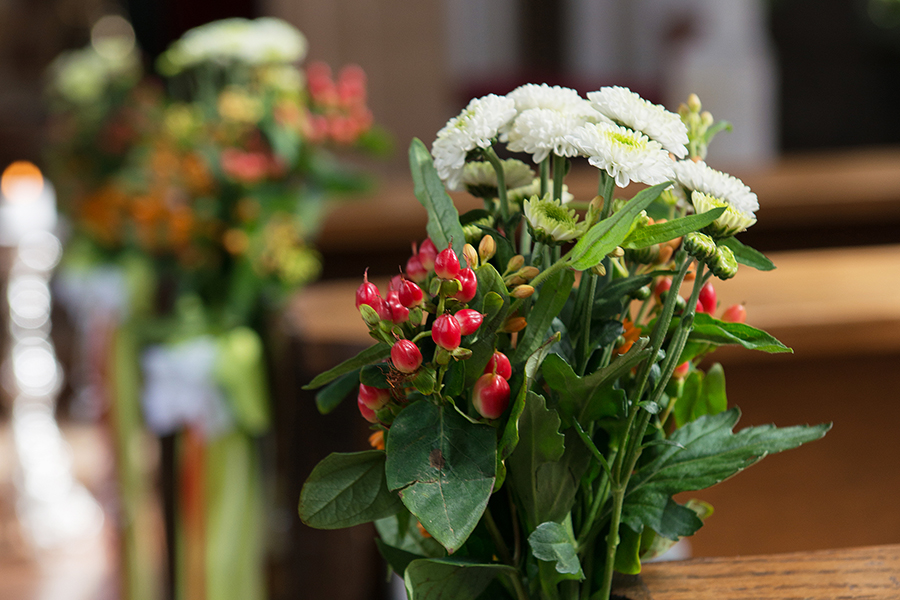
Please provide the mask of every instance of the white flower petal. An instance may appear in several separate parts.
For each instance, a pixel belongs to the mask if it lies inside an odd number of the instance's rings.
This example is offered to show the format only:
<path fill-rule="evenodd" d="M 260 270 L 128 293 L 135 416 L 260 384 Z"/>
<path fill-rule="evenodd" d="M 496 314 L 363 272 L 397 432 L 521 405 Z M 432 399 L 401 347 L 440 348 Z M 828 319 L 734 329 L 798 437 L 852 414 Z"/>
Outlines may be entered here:
<path fill-rule="evenodd" d="M 680 158 L 687 155 L 686 145 L 689 141 L 686 127 L 678 115 L 667 110 L 663 106 L 651 103 L 625 87 L 612 86 L 602 88 L 598 91 L 588 93 L 588 98 L 594 108 L 617 123 L 642 132 L 652 139 L 658 142 L 667 150 Z"/>
<path fill-rule="evenodd" d="M 621 126 L 603 123 L 587 123 L 569 136 L 571 142 L 583 155 L 588 157 L 590 164 L 605 171 L 614 178 L 618 187 L 625 187 L 631 180 L 652 185 L 665 182 L 674 178 L 672 167 L 674 163 L 659 143 L 638 132 Z"/>
<path fill-rule="evenodd" d="M 704 161 L 695 162 L 690 160 L 676 161 L 673 165 L 675 176 L 680 184 L 685 188 L 692 191 L 698 191 L 726 201 L 737 210 L 747 216 L 753 218 L 759 207 L 757 196 L 739 179 L 711 168 Z"/>

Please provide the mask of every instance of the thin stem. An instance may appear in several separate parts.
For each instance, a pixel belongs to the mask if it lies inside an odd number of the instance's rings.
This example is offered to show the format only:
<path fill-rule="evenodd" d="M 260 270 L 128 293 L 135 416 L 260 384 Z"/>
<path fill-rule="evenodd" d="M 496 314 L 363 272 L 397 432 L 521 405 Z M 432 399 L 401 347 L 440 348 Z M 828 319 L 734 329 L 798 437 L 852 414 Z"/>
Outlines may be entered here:
<path fill-rule="evenodd" d="M 593 303 L 596 292 L 597 282 L 597 277 L 592 273 L 588 275 L 589 271 L 585 271 L 583 275 L 589 277 L 589 289 L 583 317 L 582 330 L 581 334 L 582 348 L 580 371 L 580 375 L 583 375 L 586 370 L 592 349 L 590 336 L 591 332 L 591 325 L 593 309 Z"/>
<path fill-rule="evenodd" d="M 603 199 L 603 207 L 601 213 L 601 220 L 606 218 L 611 214 L 613 199 L 613 191 L 615 186 L 615 182 L 614 178 L 608 175 L 605 171 L 601 171 L 600 182 L 599 180 L 598 189 L 599 195 L 601 195 Z"/>
<path fill-rule="evenodd" d="M 610 597 L 616 552 L 619 541 L 619 537 L 618 533 L 625 493 L 625 487 L 618 487 L 613 489 L 613 509 L 609 532 L 607 538 L 607 552 L 599 598 L 606 600 Z"/>
<path fill-rule="evenodd" d="M 552 159 L 548 155 L 540 164 L 540 194 L 542 198 L 549 193 L 550 160 Z"/>
<path fill-rule="evenodd" d="M 518 571 L 515 573 L 507 573 L 507 575 L 512 584 L 515 591 L 517 600 L 530 600 L 527 593 L 520 578 Z"/>
<path fill-rule="evenodd" d="M 566 167 L 566 159 L 567 158 L 553 154 L 553 200 L 560 200 L 562 197 L 563 183 Z"/>
<path fill-rule="evenodd" d="M 484 155 L 494 168 L 496 174 L 498 190 L 498 196 L 500 207 L 501 220 L 505 226 L 509 218 L 509 211 L 504 171 L 502 163 L 492 147 L 489 147 L 484 150 Z"/>

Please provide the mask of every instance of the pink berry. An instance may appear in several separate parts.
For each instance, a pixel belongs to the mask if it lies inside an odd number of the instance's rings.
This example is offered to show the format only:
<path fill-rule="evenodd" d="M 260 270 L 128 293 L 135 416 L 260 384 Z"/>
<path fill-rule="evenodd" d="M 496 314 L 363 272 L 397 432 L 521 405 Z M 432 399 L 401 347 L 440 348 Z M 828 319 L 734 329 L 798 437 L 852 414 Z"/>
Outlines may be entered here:
<path fill-rule="evenodd" d="M 360 285 L 356 292 L 356 298 L 355 303 L 357 310 L 363 304 L 367 304 L 376 310 L 378 309 L 378 305 L 382 300 L 379 290 L 375 284 L 368 282 L 366 270 L 364 277 L 364 283 Z"/>
<path fill-rule="evenodd" d="M 424 294 L 422 289 L 414 282 L 404 279 L 399 288 L 399 300 L 402 305 L 408 308 L 422 304 L 424 299 Z"/>
<path fill-rule="evenodd" d="M 717 305 L 717 297 L 716 292 L 711 282 L 707 282 L 701 289 L 699 295 L 699 301 L 702 306 L 702 312 L 712 314 L 715 312 Z"/>
<path fill-rule="evenodd" d="M 386 303 L 391 311 L 391 317 L 390 319 L 393 323 L 398 324 L 405 322 L 409 319 L 409 309 L 403 306 L 399 300 L 399 295 L 397 291 L 392 291 L 388 293 L 388 299 Z"/>
<path fill-rule="evenodd" d="M 512 371 L 511 364 L 507 356 L 499 351 L 495 351 L 488 363 L 484 371 L 485 374 L 492 373 L 508 380 L 512 375 Z"/>
<path fill-rule="evenodd" d="M 409 278 L 416 282 L 423 282 L 428 276 L 428 270 L 422 264 L 419 255 L 414 255 L 407 260 L 406 269 L 406 273 Z"/>
<path fill-rule="evenodd" d="M 727 308 L 722 315 L 721 320 L 726 322 L 739 323 L 744 323 L 746 320 L 746 308 L 741 304 L 736 304 Z"/>
<path fill-rule="evenodd" d="M 374 410 L 365 405 L 361 399 L 358 399 L 358 407 L 360 412 L 364 419 L 371 423 L 375 423 L 379 421 Z"/>
<path fill-rule="evenodd" d="M 483 315 L 474 309 L 462 309 L 453 315 L 459 324 L 461 335 L 469 335 L 475 332 L 481 325 L 483 321 Z"/>
<path fill-rule="evenodd" d="M 390 304 L 382 298 L 378 297 L 374 305 L 369 305 L 373 307 L 381 320 L 393 321 L 393 316 Z"/>
<path fill-rule="evenodd" d="M 438 254 L 438 249 L 430 239 L 431 238 L 426 238 L 419 247 L 418 256 L 423 267 L 427 270 L 431 270 L 434 266 L 436 258 Z"/>
<path fill-rule="evenodd" d="M 389 403 L 390 399 L 390 392 L 386 389 L 382 389 L 362 384 L 359 385 L 358 402 L 374 411 L 379 410 Z"/>
<path fill-rule="evenodd" d="M 419 368 L 422 363 L 422 355 L 416 344 L 409 340 L 400 340 L 395 343 L 391 349 L 391 359 L 394 366 L 398 371 L 405 373 L 413 373 Z"/>
<path fill-rule="evenodd" d="M 460 265 L 458 257 L 451 247 L 449 246 L 439 253 L 435 259 L 434 264 L 435 274 L 442 279 L 447 280 L 456 278 L 460 271 Z"/>
<path fill-rule="evenodd" d="M 473 299 L 477 291 L 477 278 L 473 270 L 469 268 L 465 268 L 460 270 L 456 277 L 461 285 L 461 290 L 453 297 L 463 303 L 467 303 Z"/>
<path fill-rule="evenodd" d="M 478 378 L 474 386 L 472 397 L 473 404 L 477 412 L 484 417 L 490 419 L 495 419 L 500 417 L 509 405 L 510 395 L 510 388 L 507 380 L 497 374 L 487 373 Z"/>
<path fill-rule="evenodd" d="M 399 292 L 400 289 L 404 281 L 402 274 L 397 274 L 392 277 L 389 284 L 388 289 L 388 293 L 393 292 Z"/>
<path fill-rule="evenodd" d="M 451 351 L 459 347 L 461 340 L 461 330 L 460 323 L 451 315 L 445 314 L 439 316 L 435 321 L 432 327 L 432 337 L 435 343 L 442 348 Z"/>

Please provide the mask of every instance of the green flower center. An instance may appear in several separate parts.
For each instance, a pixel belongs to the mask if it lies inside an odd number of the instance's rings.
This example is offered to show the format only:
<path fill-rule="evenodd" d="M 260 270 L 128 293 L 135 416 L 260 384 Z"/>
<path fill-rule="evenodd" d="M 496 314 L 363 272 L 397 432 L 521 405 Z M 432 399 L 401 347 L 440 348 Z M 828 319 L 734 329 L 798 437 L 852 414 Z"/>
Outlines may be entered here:
<path fill-rule="evenodd" d="M 643 149 L 645 145 L 644 141 L 632 136 L 618 132 L 609 132 L 608 135 L 611 141 L 616 144 L 634 149 Z"/>
<path fill-rule="evenodd" d="M 576 221 L 573 215 L 567 210 L 561 206 L 551 203 L 546 203 L 542 202 L 538 207 L 547 219 L 568 225 L 575 225 Z"/>

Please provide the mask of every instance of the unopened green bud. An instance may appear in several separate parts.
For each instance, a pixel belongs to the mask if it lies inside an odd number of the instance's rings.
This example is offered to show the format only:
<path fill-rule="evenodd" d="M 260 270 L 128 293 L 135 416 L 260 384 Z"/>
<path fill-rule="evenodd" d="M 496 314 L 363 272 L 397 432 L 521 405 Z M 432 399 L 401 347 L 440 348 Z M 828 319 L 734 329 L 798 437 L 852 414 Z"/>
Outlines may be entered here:
<path fill-rule="evenodd" d="M 491 235 L 485 235 L 479 243 L 478 254 L 482 262 L 486 262 L 492 258 L 496 252 L 496 243 L 494 239 Z"/>
<path fill-rule="evenodd" d="M 625 253 L 624 249 L 620 246 L 618 246 L 607 255 L 613 258 L 621 258 Z"/>
<path fill-rule="evenodd" d="M 738 264 L 731 249 L 726 246 L 717 246 L 718 250 L 715 256 L 710 259 L 707 263 L 709 267 L 715 276 L 723 280 L 729 279 L 735 276 L 738 270 Z"/>
<path fill-rule="evenodd" d="M 702 105 L 700 100 L 696 92 L 689 95 L 687 102 L 688 107 L 691 112 L 700 112 L 702 109 Z"/>
<path fill-rule="evenodd" d="M 638 300 L 645 300 L 650 297 L 651 293 L 650 285 L 646 285 L 633 291 L 630 295 L 631 298 Z"/>
<path fill-rule="evenodd" d="M 712 114 L 708 111 L 703 111 L 700 116 L 702 127 L 706 130 L 714 124 L 714 118 Z"/>
<path fill-rule="evenodd" d="M 451 352 L 451 356 L 455 359 L 460 360 L 465 360 L 471 357 L 473 352 L 469 349 L 461 347 L 458 347 Z"/>
<path fill-rule="evenodd" d="M 442 366 L 446 366 L 450 362 L 451 358 L 451 354 L 445 348 L 438 347 L 437 350 L 435 360 L 438 364 Z"/>
<path fill-rule="evenodd" d="M 540 272 L 539 268 L 532 266 L 522 267 L 518 272 L 517 275 L 528 281 L 536 277 Z"/>
<path fill-rule="evenodd" d="M 361 304 L 359 308 L 360 314 L 366 324 L 370 327 L 377 326 L 382 322 L 377 312 L 369 304 Z"/>
<path fill-rule="evenodd" d="M 704 233 L 698 232 L 691 232 L 682 237 L 682 247 L 692 256 L 701 261 L 706 262 L 717 254 L 717 246 L 714 240 L 709 236 Z"/>
<path fill-rule="evenodd" d="M 606 267 L 601 263 L 599 263 L 590 268 L 591 272 L 596 275 L 601 277 L 606 275 Z"/>
<path fill-rule="evenodd" d="M 468 243 L 464 245 L 463 252 L 464 257 L 468 264 L 469 268 L 476 268 L 479 263 L 478 254 L 475 247 Z"/>
<path fill-rule="evenodd" d="M 512 290 L 511 295 L 515 298 L 520 299 L 524 299 L 528 298 L 533 295 L 535 290 L 533 286 L 529 285 L 519 285 Z"/>
<path fill-rule="evenodd" d="M 625 252 L 625 256 L 628 261 L 641 264 L 649 264 L 654 263 L 659 255 L 660 249 L 659 244 L 653 244 L 653 245 L 635 249 L 627 249 Z"/>
<path fill-rule="evenodd" d="M 524 266 L 525 262 L 524 256 L 520 255 L 514 255 L 509 261 L 506 269 L 506 273 L 516 272 Z"/>
<path fill-rule="evenodd" d="M 442 281 L 440 288 L 440 292 L 443 296 L 450 297 L 455 296 L 461 289 L 461 285 L 458 279 L 454 279 Z"/>

